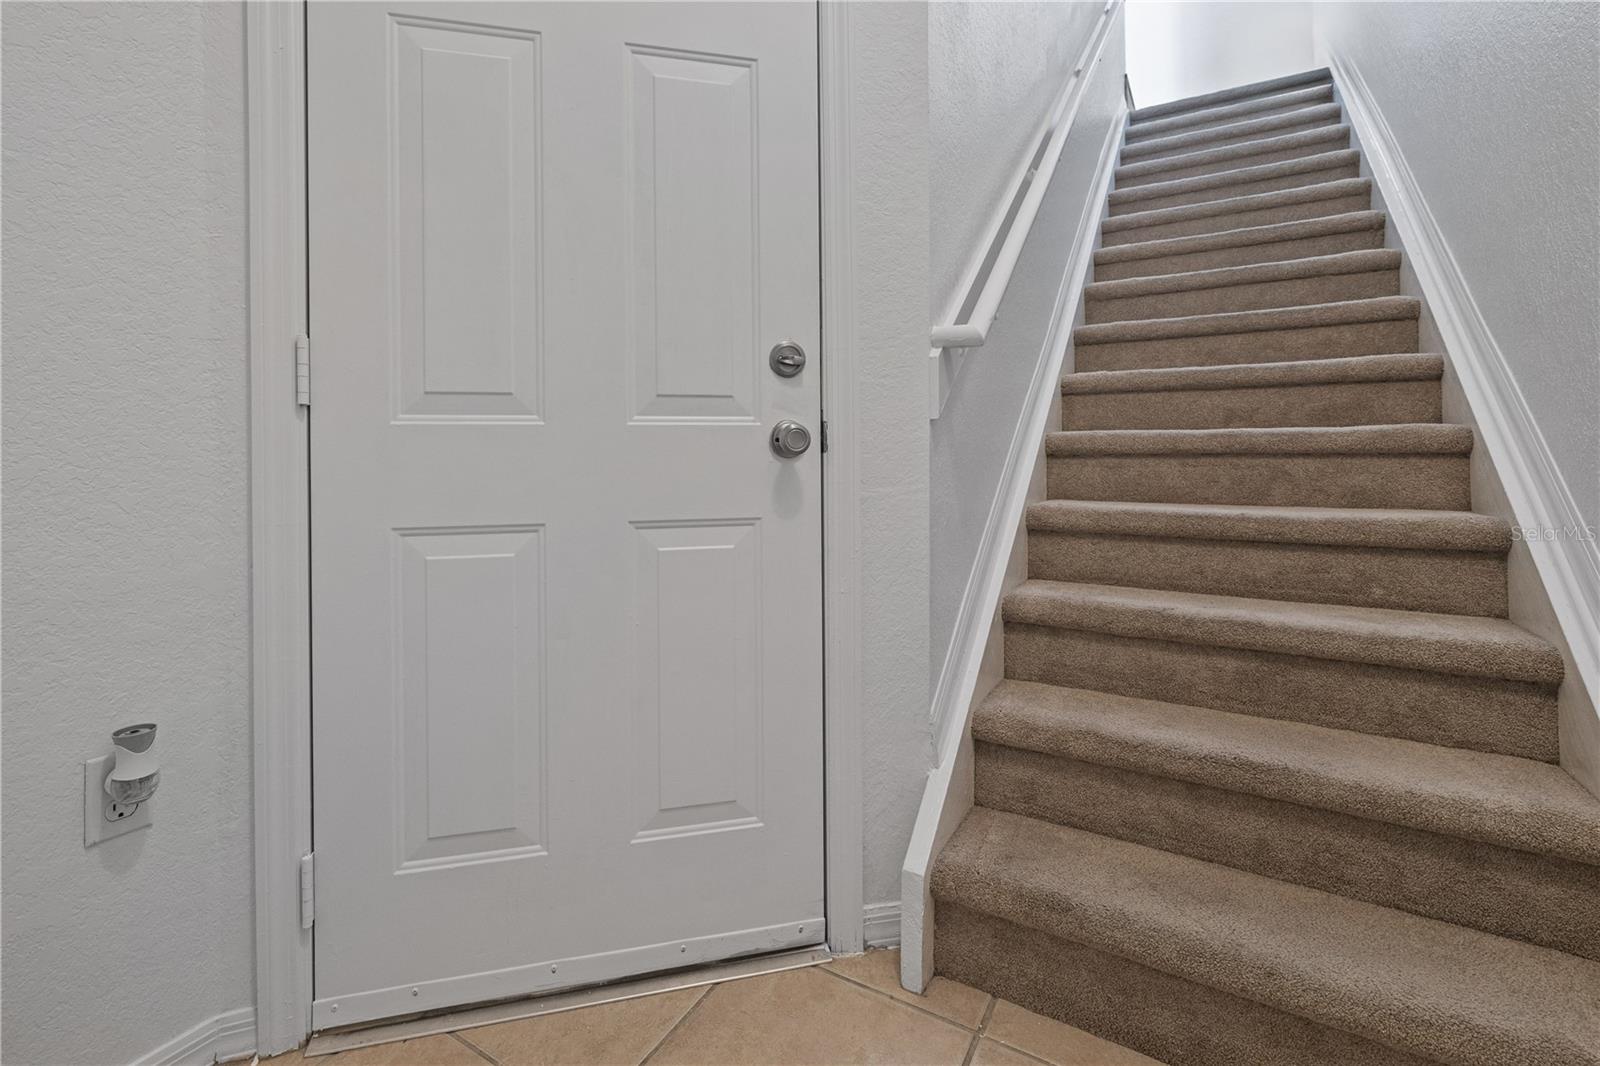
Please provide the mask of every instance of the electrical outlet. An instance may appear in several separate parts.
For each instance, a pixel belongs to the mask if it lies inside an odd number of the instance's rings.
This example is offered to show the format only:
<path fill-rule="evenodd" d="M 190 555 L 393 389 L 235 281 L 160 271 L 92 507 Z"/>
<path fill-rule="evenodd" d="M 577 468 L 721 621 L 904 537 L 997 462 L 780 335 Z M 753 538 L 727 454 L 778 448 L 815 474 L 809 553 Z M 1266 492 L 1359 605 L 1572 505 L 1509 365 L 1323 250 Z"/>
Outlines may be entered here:
<path fill-rule="evenodd" d="M 109 839 L 151 825 L 153 799 L 132 806 L 113 803 L 104 788 L 105 781 L 115 764 L 114 756 L 108 755 L 86 761 L 84 765 L 84 843 L 86 848 Z"/>

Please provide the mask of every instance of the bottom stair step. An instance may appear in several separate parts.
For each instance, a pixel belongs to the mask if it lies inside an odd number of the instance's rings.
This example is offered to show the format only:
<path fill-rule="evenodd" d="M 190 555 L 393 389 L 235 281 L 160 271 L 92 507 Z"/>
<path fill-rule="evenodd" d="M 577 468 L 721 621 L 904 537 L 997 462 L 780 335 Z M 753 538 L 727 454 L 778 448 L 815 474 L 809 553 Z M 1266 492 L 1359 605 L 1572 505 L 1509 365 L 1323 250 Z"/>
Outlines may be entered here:
<path fill-rule="evenodd" d="M 941 854 L 934 871 L 936 970 L 1174 1064 L 1435 1062 L 1465 1066 L 1595 1066 L 1600 1063 L 1600 964 L 1558 952 L 1026 817 L 975 807 Z"/>
<path fill-rule="evenodd" d="M 1007 680 L 990 693 L 974 718 L 976 803 L 1208 861 L 1600 960 L 1600 803 L 1556 765 L 1185 706 Z"/>

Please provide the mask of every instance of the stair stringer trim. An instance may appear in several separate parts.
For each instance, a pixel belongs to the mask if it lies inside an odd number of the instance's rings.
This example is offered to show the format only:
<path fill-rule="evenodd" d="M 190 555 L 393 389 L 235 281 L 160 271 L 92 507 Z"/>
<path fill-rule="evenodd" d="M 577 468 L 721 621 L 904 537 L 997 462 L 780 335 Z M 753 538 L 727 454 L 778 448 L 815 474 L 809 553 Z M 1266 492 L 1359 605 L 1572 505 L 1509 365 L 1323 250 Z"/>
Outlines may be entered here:
<path fill-rule="evenodd" d="M 1577 506 L 1503 353 L 1469 290 L 1463 274 L 1392 131 L 1354 62 L 1335 51 L 1326 58 L 1363 161 L 1418 287 L 1464 399 L 1470 421 L 1488 457 L 1514 526 L 1574 530 L 1581 534 L 1557 539 L 1523 539 L 1560 633 L 1539 633 L 1561 646 L 1575 674 L 1576 686 L 1564 685 L 1561 713 L 1561 764 L 1590 791 L 1600 796 L 1600 591 L 1600 545 Z"/>
<path fill-rule="evenodd" d="M 1003 674 L 1001 606 L 1005 593 L 1021 583 L 1027 574 L 1026 508 L 1045 497 L 1046 427 L 1060 424 L 1061 381 L 1074 327 L 1082 323 L 1085 288 L 1103 220 L 1109 216 L 1108 196 L 1127 123 L 1125 106 L 1110 124 L 1070 248 L 1051 320 L 1009 449 L 956 616 L 952 638 L 930 704 L 934 745 L 931 768 L 901 870 L 901 985 L 920 994 L 932 977 L 933 912 L 929 880 L 934 860 L 973 805 L 971 716 Z"/>

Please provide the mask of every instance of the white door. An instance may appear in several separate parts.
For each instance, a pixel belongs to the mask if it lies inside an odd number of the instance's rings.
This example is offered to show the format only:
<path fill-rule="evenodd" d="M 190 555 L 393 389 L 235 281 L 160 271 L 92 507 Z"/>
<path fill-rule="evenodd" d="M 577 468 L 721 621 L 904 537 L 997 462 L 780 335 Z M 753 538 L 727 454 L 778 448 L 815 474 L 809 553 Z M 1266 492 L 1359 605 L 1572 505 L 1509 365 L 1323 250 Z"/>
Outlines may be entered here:
<path fill-rule="evenodd" d="M 820 428 L 816 7 L 792 3 L 311 3 L 308 13 L 316 927 L 314 1025 L 319 1028 L 823 941 L 820 447 L 783 459 L 769 445 L 773 425 L 785 419 Z M 769 369 L 769 350 L 796 341 L 814 361 L 787 379 Z"/>

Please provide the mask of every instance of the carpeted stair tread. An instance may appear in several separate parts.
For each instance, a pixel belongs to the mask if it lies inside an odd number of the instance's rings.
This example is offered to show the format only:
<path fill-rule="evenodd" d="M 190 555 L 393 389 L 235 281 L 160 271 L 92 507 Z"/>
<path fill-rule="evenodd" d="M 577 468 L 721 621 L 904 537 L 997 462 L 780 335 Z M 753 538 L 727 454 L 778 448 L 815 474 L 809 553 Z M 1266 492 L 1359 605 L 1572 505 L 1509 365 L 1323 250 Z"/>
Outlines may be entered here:
<path fill-rule="evenodd" d="M 1314 725 L 1008 679 L 997 686 L 973 716 L 973 737 L 991 743 L 1268 798 L 1600 866 L 1600 802 L 1558 766 L 1531 760 Z"/>
<path fill-rule="evenodd" d="M 1259 156 L 1309 149 L 1314 153 L 1348 146 L 1351 131 L 1348 124 L 1336 124 L 1310 130 L 1273 136 L 1268 135 L 1254 140 L 1120 165 L 1115 168 L 1114 181 L 1118 184 L 1157 175 L 1249 159 Z"/>
<path fill-rule="evenodd" d="M 1083 533 L 1135 537 L 1220 540 L 1436 551 L 1506 553 L 1513 542 L 1508 524 L 1499 518 L 1470 512 L 1407 510 L 1065 500 L 1038 501 L 1027 508 L 1026 521 L 1029 532 Z"/>
<path fill-rule="evenodd" d="M 1272 163 L 1250 166 L 1191 177 L 1147 184 L 1110 192 L 1108 201 L 1112 208 L 1152 200 L 1158 200 L 1205 190 L 1247 187 L 1270 180 L 1358 165 L 1360 160 L 1359 151 L 1345 149 Z"/>
<path fill-rule="evenodd" d="M 1191 291 L 1302 278 L 1337 276 L 1343 274 L 1399 270 L 1402 253 L 1389 249 L 1372 249 L 1239 266 L 1091 283 L 1084 288 L 1085 299 L 1092 302 L 1138 296 Z M 1138 217 L 1126 214 L 1120 218 Z"/>
<path fill-rule="evenodd" d="M 1185 390 L 1209 390 L 1364 382 L 1437 380 L 1443 375 L 1443 356 L 1433 353 L 1403 353 L 1311 360 L 1190 367 L 1169 367 L 1127 370 L 1078 372 L 1062 376 L 1062 394 L 1091 394 Z"/>
<path fill-rule="evenodd" d="M 1065 939 L 1445 1063 L 1497 1066 L 1512 1062 L 1557 1066 L 1600 1063 L 1600 965 L 1571 955 L 1114 839 L 998 811 L 974 808 L 942 852 L 931 879 L 936 906 L 959 906 Z"/>
<path fill-rule="evenodd" d="M 1332 83 L 1324 83 L 1251 98 L 1198 111 L 1193 111 L 1162 119 L 1150 119 L 1130 125 L 1127 132 L 1128 143 L 1138 143 L 1145 139 L 1167 135 L 1175 131 L 1218 123 L 1235 121 L 1264 112 L 1288 110 L 1330 102 L 1334 99 Z"/>
<path fill-rule="evenodd" d="M 1135 124 L 1189 112 L 1211 109 L 1222 105 L 1255 97 L 1272 95 L 1293 88 L 1331 82 L 1331 74 L 1326 67 L 1248 84 L 1193 97 L 1135 109 L 1129 115 L 1130 123 Z"/>
<path fill-rule="evenodd" d="M 1102 632 L 1116 636 L 1357 663 L 1460 676 L 1522 681 L 1553 686 L 1561 681 L 1565 669 L 1560 654 L 1546 642 L 1505 619 L 1275 600 L 1029 579 L 1004 598 L 1003 616 L 1006 623 Z"/>
<path fill-rule="evenodd" d="M 1209 233 L 1125 244 L 1095 250 L 1093 257 L 1095 265 L 1157 258 L 1245 246 L 1274 244 L 1288 241 L 1361 230 L 1382 230 L 1388 220 L 1382 211 L 1361 211 Z"/>
<path fill-rule="evenodd" d="M 1418 319 L 1421 307 L 1419 299 L 1407 296 L 1388 296 L 1311 305 L 1103 323 L 1076 327 L 1072 336 L 1076 345 L 1083 345 L 1299 329 L 1350 324 Z"/>
<path fill-rule="evenodd" d="M 1192 131 L 1182 132 L 1127 142 L 1121 156 L 1122 162 L 1132 162 L 1175 150 L 1196 149 L 1221 141 L 1231 141 L 1248 137 L 1276 135 L 1286 128 L 1336 122 L 1342 113 L 1339 104 L 1329 103 L 1314 105 L 1266 117 L 1254 118 L 1246 117 L 1234 122 Z"/>
<path fill-rule="evenodd" d="M 1149 429 L 1060 431 L 1046 433 L 1046 452 L 1050 457 L 1123 455 L 1385 455 L 1412 454 L 1469 455 L 1474 442 L 1471 427 L 1451 424 L 1416 423 L 1395 425 L 1343 427 L 1281 427 L 1244 429 L 1164 430 Z"/>
<path fill-rule="evenodd" d="M 1370 205 L 1371 183 L 1369 179 L 1353 178 L 1205 201 L 1200 203 L 1116 215 L 1106 219 L 1101 227 L 1106 238 L 1119 238 L 1117 243 L 1138 243 L 1140 230 L 1155 230 L 1187 223 L 1189 229 L 1202 225 L 1211 231 L 1242 228 L 1234 222 L 1268 215 L 1279 221 L 1348 213 L 1351 206 L 1362 210 Z M 1126 233 L 1128 240 L 1119 240 Z"/>

